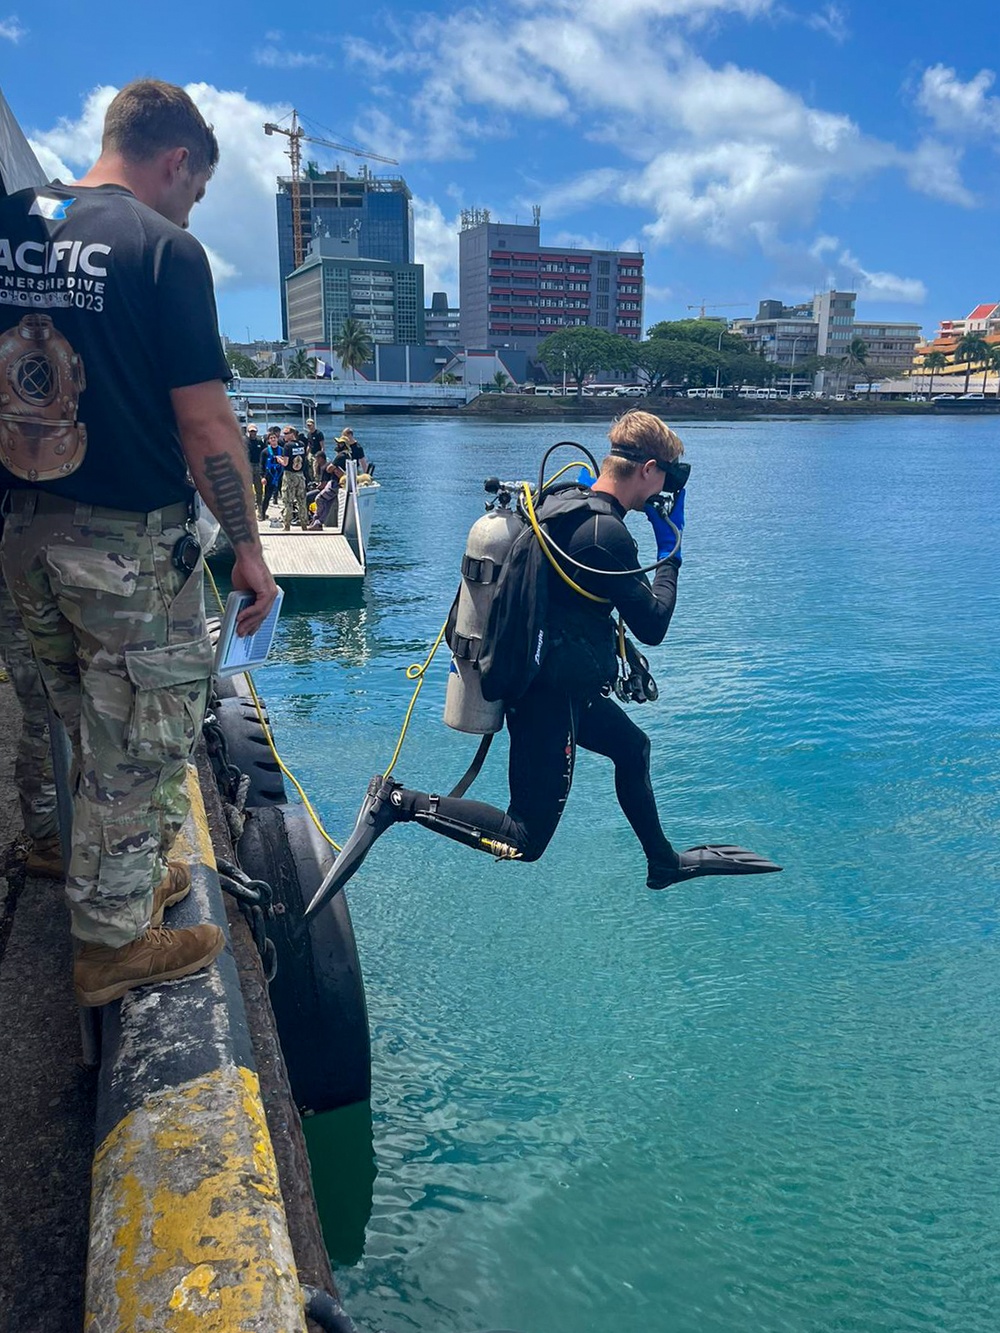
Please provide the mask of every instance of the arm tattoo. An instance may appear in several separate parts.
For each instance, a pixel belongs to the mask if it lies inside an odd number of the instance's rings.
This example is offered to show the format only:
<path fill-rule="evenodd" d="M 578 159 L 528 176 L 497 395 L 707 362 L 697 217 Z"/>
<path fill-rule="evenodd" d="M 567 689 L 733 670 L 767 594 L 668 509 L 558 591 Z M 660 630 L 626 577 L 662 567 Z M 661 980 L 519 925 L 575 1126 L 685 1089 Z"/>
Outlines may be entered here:
<path fill-rule="evenodd" d="M 256 525 L 252 522 L 246 488 L 240 471 L 228 454 L 207 455 L 204 460 L 205 475 L 211 487 L 211 506 L 233 546 L 252 541 L 256 533 Z"/>

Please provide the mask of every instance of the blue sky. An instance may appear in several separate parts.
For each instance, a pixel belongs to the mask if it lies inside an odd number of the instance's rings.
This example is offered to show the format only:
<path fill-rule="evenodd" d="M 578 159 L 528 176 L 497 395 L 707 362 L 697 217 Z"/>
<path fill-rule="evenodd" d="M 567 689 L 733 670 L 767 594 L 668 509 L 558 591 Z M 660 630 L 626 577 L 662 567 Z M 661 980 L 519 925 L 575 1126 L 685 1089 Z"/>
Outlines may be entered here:
<path fill-rule="evenodd" d="M 278 335 L 273 178 L 288 165 L 260 125 L 296 109 L 321 133 L 395 157 L 415 196 L 417 259 L 427 266 L 427 292 L 444 287 L 457 300 L 457 224 L 461 207 L 487 207 L 499 221 L 529 220 L 531 205 L 541 204 L 543 243 L 639 246 L 647 255 L 646 323 L 681 316 L 703 299 L 729 317 L 752 312 L 764 296 L 796 301 L 832 284 L 858 290 L 860 316 L 917 321 L 930 333 L 942 317 L 961 317 L 980 301 L 1000 299 L 995 266 L 1000 94 L 988 56 L 997 51 L 995 10 L 971 6 L 952 16 L 926 0 L 879 0 L 878 5 L 804 0 L 509 0 L 505 6 L 464 3 L 279 6 L 246 0 L 237 8 L 175 0 L 155 26 L 135 4 L 56 2 L 5 12 L 0 1 L 0 86 L 49 170 L 79 174 L 96 151 L 103 111 L 114 91 L 132 77 L 149 74 L 186 85 L 219 131 L 223 162 L 191 224 L 214 260 L 223 332 L 234 338 Z M 359 160 L 317 148 L 320 165 Z"/>

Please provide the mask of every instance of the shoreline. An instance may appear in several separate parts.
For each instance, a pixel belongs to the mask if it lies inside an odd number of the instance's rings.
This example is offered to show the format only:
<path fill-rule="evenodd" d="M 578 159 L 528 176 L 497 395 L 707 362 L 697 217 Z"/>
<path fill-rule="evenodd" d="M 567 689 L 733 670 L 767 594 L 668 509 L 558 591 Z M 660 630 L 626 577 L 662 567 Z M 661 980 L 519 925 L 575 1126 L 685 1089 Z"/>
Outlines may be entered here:
<path fill-rule="evenodd" d="M 537 398 L 533 396 L 481 394 L 457 414 L 494 420 L 509 419 L 611 419 L 629 408 L 640 408 L 672 419 L 695 420 L 745 420 L 767 418 L 903 416 L 939 416 L 943 410 L 929 403 L 899 402 L 812 400 L 790 402 L 781 400 L 757 401 L 689 399 L 673 397 L 586 399 L 579 401 L 572 399 Z M 983 411 L 966 409 L 949 415 L 982 415 Z"/>

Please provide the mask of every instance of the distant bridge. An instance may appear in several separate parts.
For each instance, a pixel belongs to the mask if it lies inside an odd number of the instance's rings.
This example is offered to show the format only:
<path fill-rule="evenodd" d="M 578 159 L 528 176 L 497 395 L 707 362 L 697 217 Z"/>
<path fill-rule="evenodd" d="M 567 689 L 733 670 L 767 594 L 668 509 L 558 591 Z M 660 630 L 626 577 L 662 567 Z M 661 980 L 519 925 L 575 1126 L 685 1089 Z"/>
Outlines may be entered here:
<path fill-rule="evenodd" d="M 255 398 L 266 397 L 280 403 L 287 397 L 291 399 L 309 399 L 319 408 L 342 415 L 348 405 L 390 408 L 401 410 L 412 407 L 460 408 L 480 394 L 480 385 L 452 385 L 432 383 L 372 382 L 361 379 L 354 381 L 316 379 L 240 378 L 232 381 L 231 392 Z"/>

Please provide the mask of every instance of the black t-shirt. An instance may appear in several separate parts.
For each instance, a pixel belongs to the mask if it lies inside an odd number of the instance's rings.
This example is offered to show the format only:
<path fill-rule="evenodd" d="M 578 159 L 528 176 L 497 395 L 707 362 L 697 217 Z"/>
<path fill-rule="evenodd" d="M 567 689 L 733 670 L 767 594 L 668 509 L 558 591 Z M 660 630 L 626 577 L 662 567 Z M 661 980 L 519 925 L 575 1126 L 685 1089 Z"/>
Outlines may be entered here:
<path fill-rule="evenodd" d="M 307 448 L 306 444 L 300 440 L 292 442 L 285 442 L 282 448 L 282 453 L 285 458 L 290 460 L 285 471 L 300 473 L 305 471 L 305 463 Z"/>
<path fill-rule="evenodd" d="M 334 458 L 335 466 L 342 470 L 346 470 L 346 463 L 349 458 L 357 462 L 365 458 L 364 449 L 360 444 L 356 442 L 352 444 L 341 444 Z"/>
<path fill-rule="evenodd" d="M 13 487 L 34 486 L 77 501 L 127 510 L 147 511 L 188 498 L 191 492 L 169 391 L 217 379 L 228 382 L 231 373 L 220 343 L 211 274 L 205 252 L 195 238 L 140 202 L 124 186 L 68 187 L 57 184 L 40 189 L 26 189 L 0 201 L 0 381 L 8 398 L 0 401 L 0 481 Z"/>
<path fill-rule="evenodd" d="M 310 453 L 315 454 L 321 450 L 325 441 L 324 433 L 318 430 L 308 432 L 306 437 Z"/>
<path fill-rule="evenodd" d="M 245 437 L 248 454 L 252 470 L 259 471 L 261 457 L 264 447 L 265 442 L 256 435 L 247 434 Z"/>

